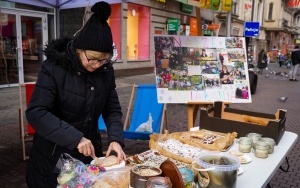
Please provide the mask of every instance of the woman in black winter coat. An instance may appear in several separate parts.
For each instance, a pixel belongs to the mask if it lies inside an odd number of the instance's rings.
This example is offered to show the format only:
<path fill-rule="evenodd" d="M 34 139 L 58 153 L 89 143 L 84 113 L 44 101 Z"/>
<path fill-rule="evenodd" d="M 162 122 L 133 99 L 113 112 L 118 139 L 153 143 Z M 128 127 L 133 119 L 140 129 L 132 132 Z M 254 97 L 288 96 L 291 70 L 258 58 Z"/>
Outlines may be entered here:
<path fill-rule="evenodd" d="M 36 132 L 34 136 L 29 162 L 27 168 L 26 180 L 29 187 L 37 188 L 44 187 L 57 187 L 57 177 L 60 169 L 55 168 L 58 161 L 62 153 L 68 153 L 73 157 L 87 164 L 94 158 L 103 156 L 102 149 L 101 137 L 98 131 L 98 119 L 101 114 L 107 126 L 108 140 L 109 146 L 106 156 L 110 155 L 111 151 L 115 151 L 118 157 L 119 162 L 127 157 L 123 150 L 124 145 L 122 117 L 121 108 L 116 90 L 114 70 L 110 61 L 113 50 L 112 34 L 109 26 L 107 22 L 111 12 L 110 5 L 104 2 L 98 2 L 92 8 L 93 14 L 77 36 L 73 39 L 60 39 L 49 43 L 44 51 L 47 58 L 43 64 L 42 69 L 39 74 L 33 94 L 26 113 L 27 120 L 32 125 Z"/>
<path fill-rule="evenodd" d="M 263 49 L 262 49 L 258 55 L 258 62 L 257 67 L 261 70 L 259 71 L 262 75 L 263 71 L 263 68 L 264 70 L 267 66 L 267 56 Z"/>

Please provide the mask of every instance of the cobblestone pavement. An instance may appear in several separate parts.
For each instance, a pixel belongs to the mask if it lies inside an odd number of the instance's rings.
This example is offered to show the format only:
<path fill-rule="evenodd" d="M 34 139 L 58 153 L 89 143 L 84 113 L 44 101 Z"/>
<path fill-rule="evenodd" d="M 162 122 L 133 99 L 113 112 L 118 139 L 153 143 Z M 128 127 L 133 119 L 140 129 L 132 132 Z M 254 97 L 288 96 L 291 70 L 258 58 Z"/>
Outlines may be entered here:
<path fill-rule="evenodd" d="M 27 187 L 25 181 L 25 175 L 26 161 L 22 161 L 22 151 L 20 138 L 19 117 L 19 91 L 18 87 L 0 89 L 0 184 L 2 188 L 12 188 Z M 258 75 L 259 78 L 256 95 L 252 95 L 252 103 L 246 104 L 231 104 L 231 107 L 254 111 L 274 114 L 279 109 L 287 109 L 287 115 L 286 130 L 299 134 L 300 128 L 300 105 L 300 82 L 290 82 L 287 77 L 280 75 L 290 71 L 284 67 L 279 68 L 277 64 L 271 64 L 268 71 Z M 300 187 L 300 162 L 300 144 L 298 140 L 295 146 L 288 155 L 290 166 L 290 170 L 286 173 L 280 170 L 277 171 L 270 182 L 271 187 L 276 188 L 293 188 Z M 117 78 L 117 89 L 122 106 L 124 115 L 125 116 L 132 88 L 132 84 L 154 83 L 155 78 L 153 73 L 147 74 L 142 75 L 138 75 L 126 77 L 121 77 Z M 187 128 L 187 107 L 183 104 L 167 104 L 169 132 L 179 131 L 185 131 Z M 125 152 L 129 155 L 142 152 L 148 149 L 148 141 L 140 141 L 126 140 Z M 289 98 L 284 102 L 278 102 L 277 99 L 284 96 Z M 30 149 L 30 144 L 27 144 L 27 148 Z M 276 70 L 277 75 L 273 74 Z M 199 116 L 196 121 L 199 122 Z M 255 179 L 260 177 L 251 177 Z M 248 183 L 251 184 L 251 178 Z M 137 70 L 136 74 L 140 74 Z"/>

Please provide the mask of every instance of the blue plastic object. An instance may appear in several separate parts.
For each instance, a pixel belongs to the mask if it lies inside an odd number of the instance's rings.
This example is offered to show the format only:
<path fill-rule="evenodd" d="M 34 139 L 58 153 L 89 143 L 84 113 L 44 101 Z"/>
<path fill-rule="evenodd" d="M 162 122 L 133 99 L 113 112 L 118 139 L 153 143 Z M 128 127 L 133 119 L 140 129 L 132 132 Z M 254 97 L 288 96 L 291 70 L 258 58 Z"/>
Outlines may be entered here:
<path fill-rule="evenodd" d="M 100 132 L 106 132 L 106 126 L 102 117 L 102 115 L 101 115 L 98 120 L 98 128 Z"/>
<path fill-rule="evenodd" d="M 160 133 L 160 129 L 164 107 L 164 103 L 158 103 L 157 98 L 156 88 L 155 84 L 139 84 L 136 89 L 136 95 L 135 95 L 132 114 L 130 119 L 131 119 L 128 129 L 124 131 L 124 138 L 132 139 L 149 140 L 149 135 L 153 133 L 147 132 L 139 132 L 135 131 L 141 124 L 147 121 L 150 113 L 153 119 L 152 128 L 154 133 Z M 105 131 L 106 127 L 102 118 L 100 117 L 98 122 L 100 131 Z"/>

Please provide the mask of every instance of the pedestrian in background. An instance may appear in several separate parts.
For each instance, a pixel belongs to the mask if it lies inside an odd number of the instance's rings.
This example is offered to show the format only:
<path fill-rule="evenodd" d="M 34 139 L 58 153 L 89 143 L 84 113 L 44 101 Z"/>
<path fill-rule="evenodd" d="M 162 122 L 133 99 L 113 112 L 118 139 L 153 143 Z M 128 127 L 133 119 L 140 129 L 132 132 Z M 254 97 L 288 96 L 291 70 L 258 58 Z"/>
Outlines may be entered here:
<path fill-rule="evenodd" d="M 271 58 L 271 55 L 269 51 L 267 54 L 267 66 L 269 66 Z"/>
<path fill-rule="evenodd" d="M 294 50 L 291 53 L 292 68 L 291 72 L 289 81 L 290 80 L 291 81 L 299 81 L 296 78 L 297 74 L 297 70 L 300 62 L 300 50 L 298 45 L 296 45 Z"/>
<path fill-rule="evenodd" d="M 283 67 L 282 66 L 284 62 L 284 55 L 285 54 L 281 53 L 281 51 L 278 51 L 278 57 L 279 67 Z"/>
<path fill-rule="evenodd" d="M 264 53 L 264 49 L 262 49 L 258 55 L 258 63 L 257 67 L 259 68 L 259 73 L 262 74 L 263 72 L 263 68 L 264 70 L 267 66 L 267 56 L 265 52 Z"/>
<path fill-rule="evenodd" d="M 287 69 L 290 69 L 291 67 L 291 51 L 287 53 L 287 56 L 285 64 L 287 67 Z"/>
<path fill-rule="evenodd" d="M 56 166 L 62 153 L 66 153 L 88 165 L 94 157 L 103 157 L 101 136 L 98 131 L 98 120 L 101 114 L 107 127 L 108 141 L 109 144 L 106 156 L 110 155 L 112 150 L 117 154 L 119 162 L 126 158 L 123 148 L 124 146 L 122 114 L 117 92 L 113 67 L 111 61 L 113 54 L 113 43 L 111 30 L 107 22 L 111 12 L 111 8 L 109 4 L 105 2 L 98 2 L 90 8 L 93 13 L 85 25 L 79 32 L 74 39 L 58 39 L 51 42 L 46 46 L 44 52 L 47 59 L 43 63 L 42 69 L 40 72 L 27 110 L 26 115 L 28 121 L 36 131 L 33 139 L 33 143 L 27 168 L 26 179 L 28 187 L 33 188 L 45 187 L 52 188 L 57 187 L 57 179 L 60 169 Z"/>

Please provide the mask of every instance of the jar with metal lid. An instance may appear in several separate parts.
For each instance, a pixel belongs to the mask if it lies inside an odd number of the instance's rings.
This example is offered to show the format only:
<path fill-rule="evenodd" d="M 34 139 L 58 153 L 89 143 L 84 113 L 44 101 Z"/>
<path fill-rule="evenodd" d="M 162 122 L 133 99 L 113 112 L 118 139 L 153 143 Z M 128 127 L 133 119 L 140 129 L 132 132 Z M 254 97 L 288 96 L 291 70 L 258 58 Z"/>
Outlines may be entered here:
<path fill-rule="evenodd" d="M 275 139 L 264 137 L 260 139 L 262 140 L 260 141 L 263 141 L 267 143 L 267 145 L 268 143 L 270 147 L 269 148 L 268 153 L 271 154 L 272 154 L 274 150 L 274 145 L 275 147 L 276 143 L 274 140 Z"/>
<path fill-rule="evenodd" d="M 182 188 L 195 188 L 196 186 L 195 182 L 194 181 L 194 174 L 192 170 L 188 168 L 179 168 L 179 172 L 181 173 L 183 179 L 184 185 L 184 187 Z"/>
<path fill-rule="evenodd" d="M 254 145 L 254 152 L 256 157 L 261 158 L 267 158 L 268 156 L 269 148 L 270 148 L 269 144 L 263 141 L 257 141 Z"/>
<path fill-rule="evenodd" d="M 261 134 L 255 133 L 250 133 L 246 135 L 248 136 L 247 137 L 251 139 L 253 144 L 254 144 L 258 141 L 259 141 L 262 136 Z"/>
<path fill-rule="evenodd" d="M 251 139 L 247 137 L 240 137 L 238 141 L 239 145 L 239 151 L 243 153 L 249 153 L 251 151 L 252 145 L 252 139 Z"/>
<path fill-rule="evenodd" d="M 172 188 L 172 184 L 171 181 L 169 177 L 151 177 L 153 178 L 149 178 L 147 182 L 147 188 Z"/>

